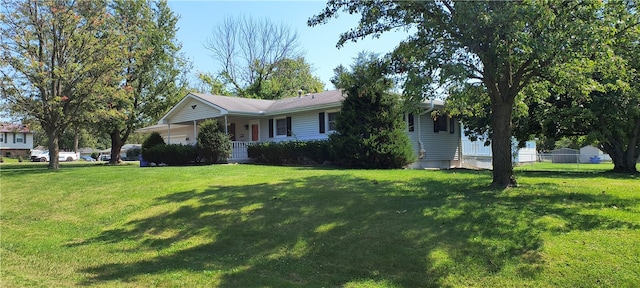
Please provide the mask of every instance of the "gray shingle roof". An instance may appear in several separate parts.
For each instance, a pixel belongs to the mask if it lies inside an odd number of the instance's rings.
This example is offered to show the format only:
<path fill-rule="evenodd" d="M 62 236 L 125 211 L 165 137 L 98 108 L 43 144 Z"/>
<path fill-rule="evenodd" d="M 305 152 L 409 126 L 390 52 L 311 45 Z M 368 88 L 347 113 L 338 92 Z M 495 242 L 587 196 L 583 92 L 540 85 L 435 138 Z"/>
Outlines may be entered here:
<path fill-rule="evenodd" d="M 277 114 L 281 112 L 310 110 L 322 107 L 339 107 L 344 97 L 340 89 L 315 93 L 311 93 L 297 97 L 286 98 L 277 100 L 252 99 L 248 98 L 234 97 L 194 93 L 190 93 L 202 100 L 231 112 Z"/>

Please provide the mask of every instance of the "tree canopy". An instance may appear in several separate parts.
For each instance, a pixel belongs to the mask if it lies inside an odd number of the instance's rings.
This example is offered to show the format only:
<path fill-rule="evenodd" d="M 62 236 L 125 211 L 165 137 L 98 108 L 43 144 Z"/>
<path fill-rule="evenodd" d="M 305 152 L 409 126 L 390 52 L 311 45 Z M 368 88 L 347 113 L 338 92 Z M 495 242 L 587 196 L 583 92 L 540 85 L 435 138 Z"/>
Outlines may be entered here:
<path fill-rule="evenodd" d="M 601 34 L 594 24 L 601 1 L 582 1 L 578 2 L 560 1 L 522 1 L 518 2 L 498 1 L 479 2 L 475 1 L 353 1 L 333 0 L 328 2 L 324 10 L 309 19 L 308 25 L 317 25 L 325 23 L 342 11 L 362 15 L 358 25 L 340 35 L 337 46 L 369 36 L 375 37 L 385 32 L 396 29 L 411 29 L 416 32 L 400 43 L 393 53 L 395 71 L 405 76 L 404 92 L 408 98 L 422 101 L 425 95 L 432 96 L 441 88 L 451 93 L 463 93 L 475 97 L 483 90 L 489 101 L 489 113 L 493 159 L 493 185 L 503 187 L 517 185 L 512 166 L 511 141 L 513 125 L 513 113 L 524 88 L 535 82 L 551 68 L 570 59 L 577 57 L 596 44 Z"/>
<path fill-rule="evenodd" d="M 114 28 L 114 19 L 109 12 L 105 1 L 3 1 L 0 29 L 2 53 L 0 60 L 2 78 L 1 93 L 14 112 L 18 114 L 28 115 L 42 127 L 49 139 L 50 169 L 58 169 L 59 138 L 68 126 L 88 120 L 86 110 L 97 105 L 112 95 L 111 84 L 121 79 L 117 72 L 122 65 L 118 61 L 119 47 L 123 40 L 122 34 Z"/>
<path fill-rule="evenodd" d="M 237 96 L 251 98 L 276 99 L 286 96 L 296 95 L 298 90 L 302 89 L 306 92 L 321 92 L 324 86 L 318 78 L 312 75 L 312 66 L 304 60 L 297 33 L 283 24 L 272 23 L 268 18 L 261 21 L 248 17 L 232 18 L 228 17 L 219 25 L 215 27 L 203 46 L 213 52 L 213 57 L 222 68 L 219 74 L 222 83 L 229 86 L 228 90 Z"/>
<path fill-rule="evenodd" d="M 119 163 L 121 149 L 135 129 L 155 122 L 176 103 L 186 92 L 186 61 L 179 53 L 180 45 L 176 40 L 177 25 L 178 18 L 171 11 L 165 1 L 131 0 L 118 0 L 111 2 L 110 7 L 118 24 L 115 28 L 125 36 L 121 46 L 121 51 L 118 60 L 122 63 L 122 67 L 119 71 L 120 76 L 124 81 L 113 84 L 115 93 L 93 112 L 95 124 L 100 132 L 108 134 L 111 139 L 111 164 Z"/>

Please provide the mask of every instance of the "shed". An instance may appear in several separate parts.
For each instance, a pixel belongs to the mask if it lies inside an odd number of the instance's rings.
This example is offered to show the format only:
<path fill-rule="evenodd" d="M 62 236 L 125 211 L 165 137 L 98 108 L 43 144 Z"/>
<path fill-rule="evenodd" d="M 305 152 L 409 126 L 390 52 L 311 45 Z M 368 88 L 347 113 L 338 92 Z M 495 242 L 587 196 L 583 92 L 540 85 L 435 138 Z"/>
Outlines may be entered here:
<path fill-rule="evenodd" d="M 580 149 L 580 163 L 590 163 L 592 157 L 597 157 L 602 161 L 611 161 L 611 160 L 610 156 L 602 151 L 596 147 L 590 145 L 586 146 L 585 146 Z"/>

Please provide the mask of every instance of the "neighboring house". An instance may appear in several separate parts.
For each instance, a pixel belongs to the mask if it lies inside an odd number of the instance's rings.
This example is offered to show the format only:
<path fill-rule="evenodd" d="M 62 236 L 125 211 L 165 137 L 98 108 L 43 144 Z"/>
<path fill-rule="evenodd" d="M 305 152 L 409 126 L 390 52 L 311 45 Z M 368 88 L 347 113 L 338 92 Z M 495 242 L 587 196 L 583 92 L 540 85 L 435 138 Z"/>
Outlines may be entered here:
<path fill-rule="evenodd" d="M 4 123 L 0 125 L 0 147 L 1 155 L 7 157 L 16 157 L 20 156 L 28 158 L 33 147 L 33 132 L 24 125 L 18 124 L 8 124 Z"/>
<path fill-rule="evenodd" d="M 326 139 L 335 129 L 335 118 L 341 107 L 341 102 L 344 98 L 340 90 L 333 90 L 277 100 L 254 99 L 190 93 L 177 104 L 155 125 L 135 130 L 140 133 L 159 132 L 168 144 L 194 144 L 198 134 L 198 123 L 208 119 L 215 119 L 225 124 L 226 132 L 232 137 L 232 155 L 228 160 L 234 162 L 249 162 L 246 148 L 250 143 L 295 140 L 307 140 Z M 431 117 L 431 110 L 443 108 L 443 101 L 436 100 L 429 103 L 422 103 L 422 113 L 405 115 L 406 130 L 418 159 L 411 167 L 416 168 L 448 168 L 460 166 L 460 133 L 458 120 L 444 116 L 439 117 L 434 121 Z"/>

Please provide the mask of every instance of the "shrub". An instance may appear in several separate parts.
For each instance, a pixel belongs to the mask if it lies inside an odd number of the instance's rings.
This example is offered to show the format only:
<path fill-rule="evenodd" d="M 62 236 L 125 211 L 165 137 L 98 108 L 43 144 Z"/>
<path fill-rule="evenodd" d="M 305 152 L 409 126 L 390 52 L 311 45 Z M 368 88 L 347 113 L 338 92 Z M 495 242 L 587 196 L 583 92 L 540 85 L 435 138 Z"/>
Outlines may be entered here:
<path fill-rule="evenodd" d="M 276 165 L 285 164 L 305 164 L 310 160 L 320 164 L 331 159 L 329 153 L 329 144 L 327 140 L 313 140 L 311 141 L 294 141 L 272 142 L 257 143 L 249 145 L 247 149 L 248 156 L 258 162 Z"/>
<path fill-rule="evenodd" d="M 163 163 L 172 166 L 186 165 L 195 162 L 198 155 L 196 147 L 190 145 L 172 144 L 159 144 L 146 149 L 142 150 L 143 159 L 149 163 L 153 162 L 159 164 Z"/>
<path fill-rule="evenodd" d="M 337 164 L 349 168 L 400 168 L 412 162 L 415 157 L 413 153 L 411 144 L 404 130 L 403 114 L 400 109 L 399 96 L 390 92 L 394 82 L 385 76 L 387 69 L 385 63 L 373 55 L 361 54 L 350 72 L 342 71 L 334 79 L 334 86 L 344 89 L 346 96 L 342 104 L 341 110 L 336 119 L 336 133 L 330 135 L 329 139 L 333 156 Z"/>
<path fill-rule="evenodd" d="M 142 150 L 145 150 L 146 148 L 150 148 L 157 145 L 165 144 L 165 142 L 160 133 L 156 132 L 152 132 L 145 140 L 142 145 Z"/>
<path fill-rule="evenodd" d="M 198 141 L 198 149 L 204 160 L 211 163 L 216 163 L 225 162 L 231 153 L 231 139 L 224 131 L 224 127 L 214 119 L 209 119 L 200 124 L 200 131 L 197 137 Z"/>
<path fill-rule="evenodd" d="M 139 157 L 141 153 L 141 148 L 133 148 L 128 150 L 127 149 L 126 156 L 128 160 L 137 160 Z"/>

